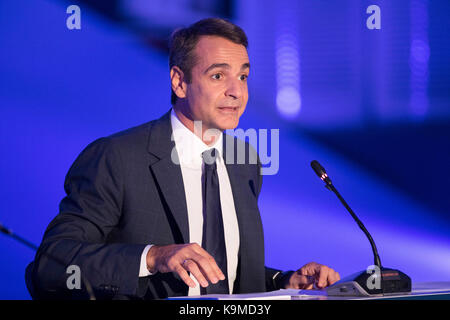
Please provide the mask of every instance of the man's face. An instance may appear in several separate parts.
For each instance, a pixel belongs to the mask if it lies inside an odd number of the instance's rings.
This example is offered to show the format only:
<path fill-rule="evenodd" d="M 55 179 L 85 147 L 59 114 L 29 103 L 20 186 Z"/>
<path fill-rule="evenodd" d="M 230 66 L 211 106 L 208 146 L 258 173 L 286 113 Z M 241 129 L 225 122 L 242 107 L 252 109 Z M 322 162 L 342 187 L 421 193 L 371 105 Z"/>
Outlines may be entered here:
<path fill-rule="evenodd" d="M 193 120 L 202 120 L 203 131 L 212 128 L 223 130 L 236 128 L 240 117 L 244 112 L 248 99 L 248 94 L 247 79 L 249 72 L 249 60 L 246 48 L 242 45 L 236 44 L 224 38 L 213 36 L 202 36 L 197 43 L 195 50 L 197 61 L 191 72 L 191 83 L 187 84 L 186 94 L 187 106 Z"/>

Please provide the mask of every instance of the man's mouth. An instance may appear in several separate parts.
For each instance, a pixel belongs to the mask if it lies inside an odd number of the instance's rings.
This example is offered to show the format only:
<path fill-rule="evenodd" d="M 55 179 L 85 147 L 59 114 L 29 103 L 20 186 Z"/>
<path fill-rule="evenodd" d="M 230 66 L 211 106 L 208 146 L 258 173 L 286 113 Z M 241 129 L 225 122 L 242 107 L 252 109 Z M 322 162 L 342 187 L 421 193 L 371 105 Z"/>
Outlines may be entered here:
<path fill-rule="evenodd" d="M 223 111 L 221 112 L 229 113 L 233 113 L 238 111 L 239 107 L 235 106 L 237 107 L 229 106 L 222 106 L 224 107 L 219 107 L 219 110 Z"/>

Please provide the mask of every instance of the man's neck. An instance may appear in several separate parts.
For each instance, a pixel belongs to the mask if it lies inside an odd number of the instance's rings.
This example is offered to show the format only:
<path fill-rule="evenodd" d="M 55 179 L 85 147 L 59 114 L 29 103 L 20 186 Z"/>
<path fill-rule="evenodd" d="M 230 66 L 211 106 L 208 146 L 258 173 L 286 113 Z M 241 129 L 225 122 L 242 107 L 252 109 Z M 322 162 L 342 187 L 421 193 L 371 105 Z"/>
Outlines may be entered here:
<path fill-rule="evenodd" d="M 206 127 L 201 120 L 194 121 L 190 115 L 186 115 L 184 112 L 179 109 L 181 108 L 173 107 L 174 112 L 178 119 L 186 128 L 192 132 L 203 141 L 206 145 L 210 146 L 215 144 L 219 138 L 222 131 L 218 129 L 211 128 Z M 211 131 L 210 129 L 215 129 Z"/>

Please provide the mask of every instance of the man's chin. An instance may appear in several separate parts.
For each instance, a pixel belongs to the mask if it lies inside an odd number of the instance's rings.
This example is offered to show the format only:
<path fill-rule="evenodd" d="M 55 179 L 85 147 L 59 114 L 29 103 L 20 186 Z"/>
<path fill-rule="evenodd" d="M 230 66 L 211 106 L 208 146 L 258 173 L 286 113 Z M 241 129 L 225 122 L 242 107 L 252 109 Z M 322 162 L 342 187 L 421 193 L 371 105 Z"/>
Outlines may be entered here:
<path fill-rule="evenodd" d="M 224 130 L 230 130 L 234 129 L 238 126 L 240 117 L 238 116 L 227 116 L 223 117 L 219 117 L 216 122 L 217 128 L 218 128 L 223 131 Z"/>
<path fill-rule="evenodd" d="M 226 121 L 219 124 L 220 128 L 219 129 L 223 131 L 226 130 L 232 130 L 236 128 L 237 128 L 238 124 L 239 124 L 239 120 L 235 120 L 237 121 Z"/>

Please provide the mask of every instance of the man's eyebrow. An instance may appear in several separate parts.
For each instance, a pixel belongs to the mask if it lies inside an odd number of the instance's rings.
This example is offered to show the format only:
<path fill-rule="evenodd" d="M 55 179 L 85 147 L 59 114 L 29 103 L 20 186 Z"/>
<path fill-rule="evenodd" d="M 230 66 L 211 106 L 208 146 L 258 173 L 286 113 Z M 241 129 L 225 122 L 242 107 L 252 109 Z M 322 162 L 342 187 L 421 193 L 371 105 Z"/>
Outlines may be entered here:
<path fill-rule="evenodd" d="M 241 67 L 241 71 L 247 69 L 251 68 L 250 67 L 250 63 L 244 63 Z"/>
<path fill-rule="evenodd" d="M 217 68 L 221 68 L 230 69 L 231 67 L 229 64 L 225 63 L 215 63 L 211 65 L 204 71 L 204 74 L 208 73 L 211 70 Z M 241 71 L 250 68 L 250 64 L 248 63 L 244 63 L 241 67 Z"/>

